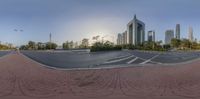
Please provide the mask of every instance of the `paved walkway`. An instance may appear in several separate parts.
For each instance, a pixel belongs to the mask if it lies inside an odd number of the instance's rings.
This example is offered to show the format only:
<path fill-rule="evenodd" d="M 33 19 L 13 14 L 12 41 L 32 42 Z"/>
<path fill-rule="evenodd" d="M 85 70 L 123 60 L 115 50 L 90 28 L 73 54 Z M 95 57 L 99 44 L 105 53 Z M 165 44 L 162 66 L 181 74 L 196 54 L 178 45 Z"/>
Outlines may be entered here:
<path fill-rule="evenodd" d="M 200 60 L 190 64 L 179 66 L 161 66 L 135 67 L 113 69 L 91 70 L 64 71 L 60 71 L 46 68 L 35 62 L 27 58 L 19 53 L 13 53 L 0 58 L 0 99 L 64 99 L 191 99 L 200 99 Z"/>

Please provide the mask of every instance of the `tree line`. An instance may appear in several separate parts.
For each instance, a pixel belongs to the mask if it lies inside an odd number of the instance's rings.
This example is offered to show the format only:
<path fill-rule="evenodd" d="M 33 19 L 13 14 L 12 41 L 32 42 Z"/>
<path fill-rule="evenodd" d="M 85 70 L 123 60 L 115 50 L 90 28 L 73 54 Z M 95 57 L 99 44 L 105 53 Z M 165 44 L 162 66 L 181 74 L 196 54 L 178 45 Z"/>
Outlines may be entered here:
<path fill-rule="evenodd" d="M 28 44 L 24 45 L 23 44 L 20 48 L 20 50 L 47 50 L 56 49 L 58 45 L 55 43 L 49 42 L 45 43 L 39 42 L 29 41 Z"/>
<path fill-rule="evenodd" d="M 11 45 L 13 44 L 0 44 L 0 50 L 6 50 L 13 49 L 15 48 Z"/>
<path fill-rule="evenodd" d="M 62 44 L 63 49 L 67 50 L 70 49 L 77 49 L 81 48 L 82 49 L 86 49 L 90 48 L 89 43 L 89 39 L 85 38 L 83 39 L 82 40 L 80 44 L 77 42 L 71 41 L 67 41 Z"/>
<path fill-rule="evenodd" d="M 54 50 L 58 48 L 58 45 L 57 44 L 52 42 L 48 42 L 44 43 L 40 42 L 29 41 L 27 44 L 20 46 L 20 48 L 18 49 L 23 50 Z M 81 48 L 85 49 L 90 48 L 89 45 L 89 39 L 85 38 L 81 41 L 81 44 L 78 44 L 78 42 L 71 41 L 67 41 L 62 44 L 62 49 L 66 50 L 71 49 L 76 49 Z"/>
<path fill-rule="evenodd" d="M 161 44 L 164 42 L 160 41 L 155 42 L 151 41 L 146 41 L 141 44 L 137 45 L 137 46 L 130 44 L 119 45 L 115 45 L 115 44 L 109 41 L 101 41 L 95 40 L 97 41 L 92 44 L 93 45 L 89 45 L 89 39 L 86 38 L 82 39 L 81 43 L 76 42 L 72 41 L 67 41 L 62 44 L 62 49 L 66 50 L 71 49 L 90 49 L 92 52 L 97 51 L 106 51 L 117 50 L 128 49 L 135 50 L 133 49 L 145 50 L 160 51 L 177 50 L 199 50 L 200 48 L 200 43 L 195 42 L 187 39 L 178 39 L 174 38 L 172 39 L 170 44 Z M 22 50 L 48 50 L 55 49 L 59 46 L 55 43 L 49 42 L 45 43 L 39 42 L 29 41 L 28 44 L 24 45 L 23 45 L 19 48 Z M 0 45 L 0 49 L 8 49 L 9 47 L 10 46 Z"/>
<path fill-rule="evenodd" d="M 170 47 L 178 50 L 199 50 L 200 48 L 200 43 L 199 43 L 196 41 L 190 41 L 189 39 L 185 39 L 179 40 L 181 39 L 175 39 L 175 38 L 171 40 L 171 42 Z"/>
<path fill-rule="evenodd" d="M 162 51 L 177 50 L 200 50 L 200 43 L 199 43 L 195 41 L 191 41 L 188 39 L 178 39 L 175 38 L 171 39 L 171 40 L 170 44 L 161 44 L 164 42 L 160 41 L 155 42 L 151 41 L 146 41 L 141 44 L 137 46 L 131 45 L 134 47 L 132 47 L 133 49 L 146 50 L 158 51 Z M 128 46 L 126 45 L 121 45 L 125 47 L 122 48 L 126 48 Z M 130 46 L 129 44 L 128 47 Z"/>
<path fill-rule="evenodd" d="M 102 51 L 108 51 L 117 50 L 121 50 L 122 48 L 122 46 L 118 45 L 113 45 L 115 44 L 109 41 L 104 41 L 106 42 L 96 42 L 92 45 L 90 49 L 91 49 L 91 52 Z"/>

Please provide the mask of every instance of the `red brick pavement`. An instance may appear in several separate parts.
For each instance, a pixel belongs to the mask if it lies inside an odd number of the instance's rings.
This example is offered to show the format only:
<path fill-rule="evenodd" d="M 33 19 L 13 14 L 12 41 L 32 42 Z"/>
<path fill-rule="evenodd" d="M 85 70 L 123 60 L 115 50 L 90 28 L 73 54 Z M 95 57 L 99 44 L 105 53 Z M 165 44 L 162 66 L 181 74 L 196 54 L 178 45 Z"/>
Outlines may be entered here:
<path fill-rule="evenodd" d="M 64 99 L 191 99 L 200 99 L 200 61 L 198 61 L 188 64 L 177 66 L 158 66 L 134 67 L 120 68 L 110 69 L 88 70 L 84 70 L 62 71 L 45 68 L 36 62 L 32 61 L 19 53 L 13 53 L 0 59 L 0 99 Z"/>

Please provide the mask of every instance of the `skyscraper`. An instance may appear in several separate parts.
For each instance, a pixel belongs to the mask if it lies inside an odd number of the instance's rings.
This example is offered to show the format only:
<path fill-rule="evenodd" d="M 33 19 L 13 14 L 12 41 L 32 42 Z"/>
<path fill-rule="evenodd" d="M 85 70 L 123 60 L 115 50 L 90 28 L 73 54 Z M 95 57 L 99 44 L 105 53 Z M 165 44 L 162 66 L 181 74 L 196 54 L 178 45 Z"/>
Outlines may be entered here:
<path fill-rule="evenodd" d="M 123 39 L 122 34 L 120 33 L 118 33 L 117 44 L 118 45 L 122 45 Z"/>
<path fill-rule="evenodd" d="M 170 44 L 171 43 L 171 39 L 175 38 L 174 37 L 174 30 L 167 30 L 165 33 L 165 44 Z"/>
<path fill-rule="evenodd" d="M 128 33 L 127 40 L 128 44 L 138 45 L 143 43 L 145 40 L 145 24 L 141 21 L 136 18 L 136 15 L 135 15 L 133 20 L 130 21 L 127 25 L 127 35 Z"/>
<path fill-rule="evenodd" d="M 52 41 L 52 36 L 50 32 L 49 39 L 50 44 Z"/>
<path fill-rule="evenodd" d="M 176 33 L 175 37 L 176 39 L 180 39 L 180 24 L 176 24 Z"/>
<path fill-rule="evenodd" d="M 151 42 L 153 42 L 151 41 L 155 42 L 155 31 L 151 30 L 152 31 L 148 31 L 148 41 Z"/>
<path fill-rule="evenodd" d="M 188 39 L 192 42 L 193 42 L 193 28 L 191 27 L 189 27 Z"/>
<path fill-rule="evenodd" d="M 127 32 L 126 30 L 123 34 L 122 32 L 123 44 L 127 44 Z"/>

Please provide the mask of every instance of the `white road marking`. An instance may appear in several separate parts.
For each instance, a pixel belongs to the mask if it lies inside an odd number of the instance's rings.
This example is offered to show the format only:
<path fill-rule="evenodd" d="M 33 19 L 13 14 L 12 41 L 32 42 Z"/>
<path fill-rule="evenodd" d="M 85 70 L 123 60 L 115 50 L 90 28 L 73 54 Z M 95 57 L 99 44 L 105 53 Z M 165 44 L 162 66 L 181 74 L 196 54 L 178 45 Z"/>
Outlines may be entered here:
<path fill-rule="evenodd" d="M 131 64 L 132 63 L 138 59 L 138 57 L 135 58 L 130 61 L 126 63 L 128 64 Z"/>
<path fill-rule="evenodd" d="M 159 56 L 161 54 L 157 54 L 159 55 L 156 55 L 149 59 L 139 64 L 145 64 L 149 62 L 153 59 Z"/>
<path fill-rule="evenodd" d="M 125 55 L 124 56 L 114 57 L 113 59 L 119 58 L 117 59 L 127 57 L 131 55 Z"/>
<path fill-rule="evenodd" d="M 122 61 L 130 58 L 134 57 L 132 54 L 131 56 L 123 58 L 116 60 L 105 62 L 105 64 L 113 63 Z"/>

